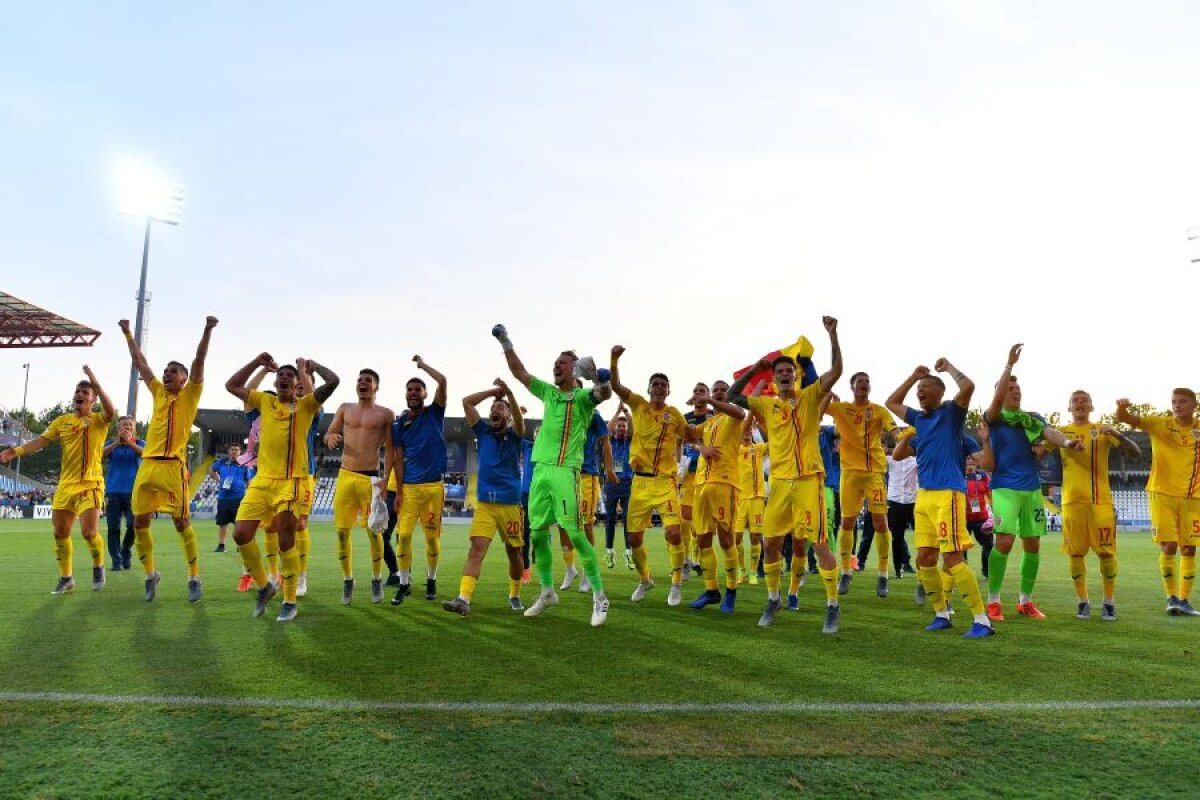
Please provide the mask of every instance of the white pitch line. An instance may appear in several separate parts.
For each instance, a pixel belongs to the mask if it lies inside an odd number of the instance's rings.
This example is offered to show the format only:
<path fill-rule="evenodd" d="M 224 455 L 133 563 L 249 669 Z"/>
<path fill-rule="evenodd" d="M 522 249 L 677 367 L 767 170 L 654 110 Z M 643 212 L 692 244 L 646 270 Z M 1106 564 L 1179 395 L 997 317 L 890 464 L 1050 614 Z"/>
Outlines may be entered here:
<path fill-rule="evenodd" d="M 181 695 L 120 695 L 62 692 L 0 692 L 0 702 L 88 704 L 128 706 L 254 708 L 344 711 L 432 712 L 455 714 L 496 713 L 500 714 L 565 713 L 578 715 L 752 713 L 797 714 L 852 713 L 885 714 L 999 712 L 1003 713 L 1092 711 L 1097 710 L 1159 710 L 1200 709 L 1200 699 L 1124 700 L 1069 700 L 1033 702 L 785 703 L 593 703 L 571 702 L 421 702 L 252 697 L 212 697 Z"/>

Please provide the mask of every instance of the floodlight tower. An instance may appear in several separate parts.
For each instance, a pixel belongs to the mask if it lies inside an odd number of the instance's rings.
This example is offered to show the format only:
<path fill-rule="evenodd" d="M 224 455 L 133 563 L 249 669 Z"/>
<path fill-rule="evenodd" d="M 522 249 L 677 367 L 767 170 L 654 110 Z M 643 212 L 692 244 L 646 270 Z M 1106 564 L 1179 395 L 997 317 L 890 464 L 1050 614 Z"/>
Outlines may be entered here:
<path fill-rule="evenodd" d="M 133 162 L 121 162 L 118 166 L 118 180 L 120 192 L 119 214 L 144 219 L 145 227 L 134 337 L 140 349 L 143 342 L 143 325 L 146 302 L 146 288 L 151 227 L 154 221 L 170 225 L 179 225 L 181 218 L 185 187 L 181 184 L 168 181 Z M 138 384 L 139 376 L 136 365 L 131 365 L 126 413 L 132 417 L 136 417 Z"/>

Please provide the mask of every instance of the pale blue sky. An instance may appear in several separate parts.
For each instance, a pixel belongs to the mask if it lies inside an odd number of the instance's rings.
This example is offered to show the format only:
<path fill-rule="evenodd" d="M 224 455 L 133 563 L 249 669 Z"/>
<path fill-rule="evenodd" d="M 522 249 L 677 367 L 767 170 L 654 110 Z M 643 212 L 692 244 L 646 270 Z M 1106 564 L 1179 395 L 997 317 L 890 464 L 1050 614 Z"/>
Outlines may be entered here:
<path fill-rule="evenodd" d="M 21 363 L 32 358 L 31 407 L 67 398 L 79 364 L 89 361 L 122 407 L 129 366 L 115 320 L 133 314 L 141 241 L 139 222 L 116 215 L 115 162 L 138 157 L 189 188 L 181 227 L 155 227 L 151 251 L 151 364 L 190 356 L 206 313 L 218 314 L 204 406 L 234 406 L 220 384 L 263 348 L 288 360 L 304 352 L 349 377 L 366 364 L 383 373 L 382 401 L 398 408 L 413 352 L 450 374 L 452 399 L 485 386 L 503 367 L 488 328 L 504 320 L 531 369 L 543 374 L 564 345 L 599 354 L 623 342 L 627 380 L 639 390 L 652 370 L 669 372 L 680 404 L 695 380 L 716 378 L 804 332 L 818 344 L 818 365 L 828 362 L 820 314 L 840 317 L 848 371 L 867 369 L 879 400 L 916 365 L 946 354 L 984 386 L 992 385 L 1012 341 L 1028 343 L 1022 366 L 1028 405 L 1055 410 L 1076 386 L 1088 387 L 1105 410 L 1120 393 L 1164 405 L 1174 384 L 1199 384 L 1194 360 L 1196 267 L 1189 263 L 1185 229 L 1200 222 L 1200 58 L 1194 45 L 1200 7 L 1189 3 L 717 3 L 458 3 L 40 4 L 8 5 L 0 35 L 0 235 L 4 290 L 99 328 L 106 334 L 90 351 L 6 351 L 0 357 L 0 405 L 20 406 Z"/>

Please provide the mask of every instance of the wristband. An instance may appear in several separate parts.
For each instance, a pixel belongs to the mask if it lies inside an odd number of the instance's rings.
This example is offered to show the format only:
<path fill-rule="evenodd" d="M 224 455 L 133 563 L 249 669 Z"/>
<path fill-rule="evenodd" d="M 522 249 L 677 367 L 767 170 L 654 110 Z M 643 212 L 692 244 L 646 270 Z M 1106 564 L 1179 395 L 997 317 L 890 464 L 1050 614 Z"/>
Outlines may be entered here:
<path fill-rule="evenodd" d="M 25 454 L 25 449 L 23 446 L 19 446 L 14 448 L 14 452 L 17 457 L 23 457 Z"/>
<path fill-rule="evenodd" d="M 125 337 L 128 342 L 132 342 L 134 341 L 134 337 L 131 333 L 127 332 L 126 331 L 125 336 Z"/>

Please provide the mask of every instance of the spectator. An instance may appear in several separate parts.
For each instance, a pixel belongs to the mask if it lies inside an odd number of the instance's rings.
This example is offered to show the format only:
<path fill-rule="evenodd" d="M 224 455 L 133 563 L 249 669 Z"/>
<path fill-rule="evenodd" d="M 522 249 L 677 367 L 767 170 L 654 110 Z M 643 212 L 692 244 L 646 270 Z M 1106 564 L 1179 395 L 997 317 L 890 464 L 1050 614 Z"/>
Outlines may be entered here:
<path fill-rule="evenodd" d="M 136 438 L 134 419 L 125 415 L 117 420 L 116 438 L 106 443 L 103 452 L 103 457 L 109 459 L 105 477 L 106 499 L 106 514 L 108 530 L 108 546 L 113 572 L 130 568 L 134 538 L 134 520 L 131 501 L 134 482 L 141 462 L 141 456 L 145 441 Z M 121 520 L 125 519 L 125 532 L 123 538 L 121 532 Z"/>

